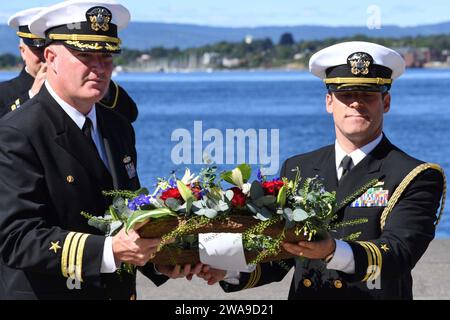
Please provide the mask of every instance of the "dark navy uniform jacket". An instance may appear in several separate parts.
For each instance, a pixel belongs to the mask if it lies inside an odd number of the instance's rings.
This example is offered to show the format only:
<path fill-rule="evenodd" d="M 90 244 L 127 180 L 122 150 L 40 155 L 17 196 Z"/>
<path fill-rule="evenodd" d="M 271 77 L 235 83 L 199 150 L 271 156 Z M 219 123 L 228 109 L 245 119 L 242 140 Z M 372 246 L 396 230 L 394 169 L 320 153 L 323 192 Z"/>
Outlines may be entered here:
<path fill-rule="evenodd" d="M 338 186 L 335 161 L 335 151 L 334 144 L 306 154 L 296 156 L 285 161 L 281 172 L 282 176 L 294 179 L 295 174 L 292 170 L 299 166 L 302 177 L 323 177 L 326 191 L 336 191 L 338 208 L 335 210 L 339 221 L 354 221 L 361 218 L 367 219 L 366 223 L 359 224 L 336 229 L 331 235 L 337 239 L 344 239 L 352 234 L 352 240 L 347 240 L 353 251 L 356 270 L 354 274 L 346 274 L 340 271 L 328 270 L 322 260 L 291 259 L 280 263 L 275 262 L 260 264 L 252 274 L 241 273 L 240 285 L 232 285 L 222 281 L 221 285 L 225 290 L 230 292 L 258 286 L 282 280 L 292 266 L 296 266 L 289 293 L 289 299 L 412 299 L 412 282 L 411 271 L 424 253 L 435 234 L 436 215 L 444 186 L 442 169 L 436 165 L 429 165 L 411 157 L 392 145 L 385 136 L 377 147 L 352 169 Z M 360 201 L 370 190 L 365 185 L 374 179 L 378 180 L 377 187 L 392 196 L 397 188 L 405 188 L 391 212 L 382 214 L 386 206 L 364 206 L 364 201 Z M 410 173 L 411 180 L 405 185 L 402 181 Z"/>
<path fill-rule="evenodd" d="M 99 156 L 95 147 L 52 97 L 44 86 L 37 96 L 27 102 L 24 106 L 8 114 L 0 120 L 0 299 L 128 299 L 135 295 L 135 276 L 126 273 L 100 274 L 105 237 L 99 231 L 89 226 L 85 217 L 81 216 L 82 211 L 95 215 L 103 215 L 112 201 L 102 195 L 102 191 L 115 189 L 134 190 L 139 188 L 139 177 L 125 166 L 136 165 L 135 134 L 130 122 L 120 115 L 105 108 L 96 108 L 98 125 L 103 141 L 110 169 L 108 170 Z M 143 271 L 158 285 L 168 278 L 154 275 L 153 265 Z M 80 289 L 72 278 L 80 279 Z"/>

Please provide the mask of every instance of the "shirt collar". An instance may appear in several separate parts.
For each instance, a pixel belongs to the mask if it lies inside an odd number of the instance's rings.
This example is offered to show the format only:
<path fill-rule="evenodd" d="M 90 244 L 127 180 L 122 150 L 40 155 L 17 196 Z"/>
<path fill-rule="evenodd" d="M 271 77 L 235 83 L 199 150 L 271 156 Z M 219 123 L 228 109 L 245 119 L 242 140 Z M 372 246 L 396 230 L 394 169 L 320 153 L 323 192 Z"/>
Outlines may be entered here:
<path fill-rule="evenodd" d="M 96 112 L 95 105 L 92 107 L 90 111 L 86 116 L 60 98 L 56 93 L 48 82 L 49 81 L 45 81 L 45 85 L 47 89 L 50 94 L 56 101 L 66 113 L 75 123 L 81 130 L 85 122 L 87 116 L 90 118 L 93 124 L 93 129 L 95 133 L 97 130 Z"/>
<path fill-rule="evenodd" d="M 381 141 L 383 137 L 383 134 L 380 134 L 377 138 L 372 141 L 364 146 L 360 148 L 355 150 L 349 154 L 348 154 L 352 159 L 354 167 L 355 166 L 365 158 L 367 154 L 369 154 Z M 335 156 L 336 164 L 336 170 L 338 170 L 340 166 L 343 159 L 347 154 L 342 148 L 336 139 L 335 144 L 335 152 L 336 158 Z"/>

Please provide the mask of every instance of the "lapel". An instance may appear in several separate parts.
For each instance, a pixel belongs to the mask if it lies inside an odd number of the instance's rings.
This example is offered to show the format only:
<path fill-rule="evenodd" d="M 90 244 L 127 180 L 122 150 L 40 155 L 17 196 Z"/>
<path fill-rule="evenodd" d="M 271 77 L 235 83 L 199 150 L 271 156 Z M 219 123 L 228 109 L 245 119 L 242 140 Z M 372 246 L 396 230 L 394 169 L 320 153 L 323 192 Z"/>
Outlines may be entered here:
<path fill-rule="evenodd" d="M 107 190 L 111 189 L 111 177 L 103 162 L 94 146 L 87 141 L 79 128 L 57 103 L 49 93 L 45 86 L 43 86 L 38 95 L 39 101 L 55 126 L 56 132 L 55 142 L 64 149 L 84 167 L 89 174 L 96 182 L 102 190 Z"/>
<path fill-rule="evenodd" d="M 21 92 L 26 92 L 31 89 L 35 79 L 29 74 L 26 72 L 25 68 L 23 68 L 19 76 L 19 88 Z"/>
<path fill-rule="evenodd" d="M 383 160 L 384 160 L 389 152 L 393 148 L 392 145 L 384 134 L 384 137 L 375 149 L 371 152 L 357 165 L 353 168 L 341 182 L 338 187 L 336 193 L 336 199 L 337 205 L 341 208 L 346 206 L 355 199 L 367 190 L 370 187 L 367 187 L 369 182 L 375 179 L 381 181 L 385 176 L 382 169 Z"/>
<path fill-rule="evenodd" d="M 335 152 L 334 145 L 330 145 L 332 146 L 327 147 L 315 163 L 313 168 L 318 176 L 324 179 L 324 184 L 325 190 L 331 192 L 337 190 L 337 176 L 335 162 Z"/>

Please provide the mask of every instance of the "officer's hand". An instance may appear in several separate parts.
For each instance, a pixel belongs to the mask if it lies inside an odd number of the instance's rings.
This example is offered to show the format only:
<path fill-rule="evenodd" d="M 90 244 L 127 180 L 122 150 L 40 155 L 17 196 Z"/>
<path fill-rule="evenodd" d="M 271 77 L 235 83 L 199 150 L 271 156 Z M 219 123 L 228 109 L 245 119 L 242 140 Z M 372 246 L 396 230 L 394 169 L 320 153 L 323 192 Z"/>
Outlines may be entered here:
<path fill-rule="evenodd" d="M 33 96 L 39 93 L 40 90 L 42 86 L 46 79 L 47 65 L 46 63 L 42 63 L 40 68 L 36 76 L 33 84 L 31 88 L 31 93 L 32 91 Z"/>
<path fill-rule="evenodd" d="M 208 266 L 202 270 L 203 271 L 196 275 L 206 281 L 207 281 L 208 285 L 213 285 L 220 281 L 222 281 L 225 277 L 227 272 L 228 271 L 211 268 Z"/>
<path fill-rule="evenodd" d="M 184 267 L 181 267 L 181 265 L 171 266 L 161 265 L 157 265 L 155 266 L 157 271 L 167 276 L 172 279 L 181 278 L 186 277 L 186 279 L 191 280 L 193 275 L 196 275 L 200 273 L 206 266 L 201 263 L 198 263 L 193 267 L 189 264 L 184 265 Z"/>
<path fill-rule="evenodd" d="M 297 256 L 302 256 L 311 259 L 323 259 L 325 258 L 335 251 L 336 245 L 335 240 L 328 235 L 326 239 L 318 241 L 302 241 L 295 243 L 283 242 L 282 247 L 288 252 Z"/>
<path fill-rule="evenodd" d="M 126 233 L 124 227 L 120 232 L 113 237 L 112 242 L 113 252 L 116 263 L 119 262 L 129 263 L 138 266 L 143 266 L 152 258 L 153 258 L 162 239 L 158 238 L 146 239 L 140 237 L 136 230 L 131 230 Z"/>

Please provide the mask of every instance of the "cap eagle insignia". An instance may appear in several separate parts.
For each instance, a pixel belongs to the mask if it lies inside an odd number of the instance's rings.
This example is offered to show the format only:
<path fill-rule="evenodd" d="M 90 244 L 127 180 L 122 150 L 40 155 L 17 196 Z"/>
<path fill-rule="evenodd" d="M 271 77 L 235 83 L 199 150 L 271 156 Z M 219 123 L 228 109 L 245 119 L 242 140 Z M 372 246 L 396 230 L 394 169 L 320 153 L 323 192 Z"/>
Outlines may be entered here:
<path fill-rule="evenodd" d="M 356 52 L 349 56 L 347 60 L 349 65 L 351 69 L 352 74 L 356 76 L 363 76 L 368 74 L 370 65 L 373 63 L 373 59 L 369 54 L 362 52 Z"/>
<path fill-rule="evenodd" d="M 91 9 L 86 13 L 87 18 L 91 23 L 91 29 L 95 31 L 97 31 L 101 30 L 105 32 L 109 31 L 110 26 L 109 25 L 112 19 L 112 15 L 110 11 L 107 9 L 103 7 L 95 7 Z"/>

